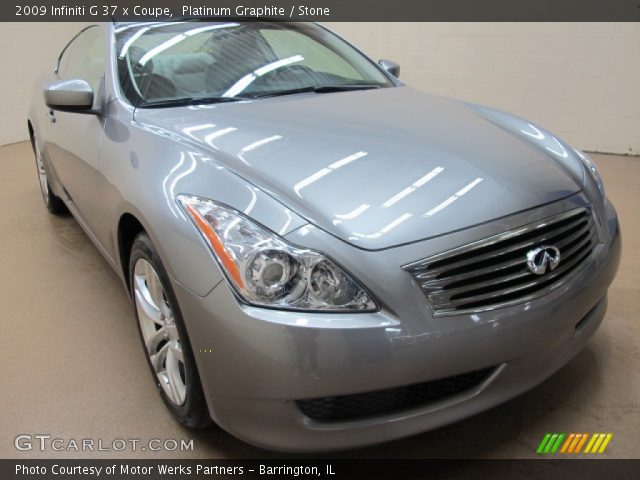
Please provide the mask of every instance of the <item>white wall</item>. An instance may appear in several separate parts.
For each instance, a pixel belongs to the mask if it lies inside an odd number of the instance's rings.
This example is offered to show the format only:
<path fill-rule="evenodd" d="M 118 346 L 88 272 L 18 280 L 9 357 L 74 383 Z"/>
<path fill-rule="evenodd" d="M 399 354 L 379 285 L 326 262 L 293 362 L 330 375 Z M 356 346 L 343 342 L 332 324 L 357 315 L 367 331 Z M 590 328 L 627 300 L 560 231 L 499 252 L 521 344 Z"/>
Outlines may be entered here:
<path fill-rule="evenodd" d="M 640 154 L 640 23 L 339 23 L 325 24 L 374 58 L 388 58 L 401 63 L 401 78 L 411 86 L 436 94 L 459 98 L 513 112 L 540 124 L 579 148 L 591 151 Z"/>
<path fill-rule="evenodd" d="M 489 105 L 515 113 L 539 123 L 564 138 L 574 146 L 591 151 L 640 154 L 640 23 L 345 23 L 326 24 L 375 58 L 390 58 L 401 63 L 403 80 L 421 90 Z M 71 36 L 83 26 L 78 23 L 0 23 L 0 92 L 0 145 L 26 139 L 26 111 L 33 81 L 38 74 L 51 68 L 58 53 Z"/>
<path fill-rule="evenodd" d="M 84 26 L 80 23 L 64 22 L 53 23 L 0 22 L 0 93 L 0 141 L 0 145 L 11 143 L 27 139 L 27 109 L 35 79 L 41 74 L 52 70 L 60 51 L 73 36 Z"/>

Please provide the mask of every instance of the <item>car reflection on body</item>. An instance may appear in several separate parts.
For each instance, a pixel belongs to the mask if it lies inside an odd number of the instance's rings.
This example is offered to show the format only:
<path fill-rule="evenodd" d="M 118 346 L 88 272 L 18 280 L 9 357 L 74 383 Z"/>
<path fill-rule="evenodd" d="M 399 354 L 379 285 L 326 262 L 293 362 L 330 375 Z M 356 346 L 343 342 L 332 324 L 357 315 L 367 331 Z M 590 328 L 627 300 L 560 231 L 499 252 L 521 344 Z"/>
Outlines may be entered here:
<path fill-rule="evenodd" d="M 556 371 L 582 348 L 604 318 L 607 292 L 619 262 L 620 240 L 616 211 L 607 199 L 598 172 L 588 157 L 536 124 L 494 109 L 419 93 L 398 80 L 399 67 L 389 60 L 375 63 L 327 29 L 311 24 L 190 22 L 94 25 L 80 32 L 61 53 L 55 71 L 36 86 L 28 120 L 43 197 L 52 214 L 69 209 L 122 280 L 135 305 L 142 342 L 162 399 L 178 420 L 189 427 L 204 427 L 212 421 L 250 443 L 280 450 L 324 450 L 366 445 L 422 432 L 480 412 L 528 390 Z"/>

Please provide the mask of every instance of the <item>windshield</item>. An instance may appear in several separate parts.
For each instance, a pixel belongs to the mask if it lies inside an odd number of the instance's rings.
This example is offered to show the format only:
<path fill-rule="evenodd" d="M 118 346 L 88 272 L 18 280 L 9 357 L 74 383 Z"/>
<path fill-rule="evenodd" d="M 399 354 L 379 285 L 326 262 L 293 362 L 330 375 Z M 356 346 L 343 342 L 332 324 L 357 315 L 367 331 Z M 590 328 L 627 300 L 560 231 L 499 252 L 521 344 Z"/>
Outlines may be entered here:
<path fill-rule="evenodd" d="M 123 25 L 116 28 L 116 51 L 120 81 L 123 91 L 132 104 L 139 106 L 166 105 L 204 101 L 231 101 L 240 99 L 308 92 L 332 92 L 351 89 L 390 87 L 394 85 L 374 63 L 332 33 L 312 24 L 211 22 L 175 22 L 177 23 Z"/>

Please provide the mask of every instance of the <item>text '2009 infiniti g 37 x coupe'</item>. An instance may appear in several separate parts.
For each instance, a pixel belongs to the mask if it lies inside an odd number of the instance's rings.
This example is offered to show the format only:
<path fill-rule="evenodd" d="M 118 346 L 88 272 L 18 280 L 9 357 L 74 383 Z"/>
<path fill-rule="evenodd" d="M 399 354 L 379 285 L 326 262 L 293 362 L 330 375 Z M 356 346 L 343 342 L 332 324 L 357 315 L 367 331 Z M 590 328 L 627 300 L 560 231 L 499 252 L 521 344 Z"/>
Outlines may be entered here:
<path fill-rule="evenodd" d="M 495 109 L 420 93 L 398 81 L 399 66 L 391 61 L 374 62 L 327 29 L 310 23 L 183 22 L 93 25 L 80 32 L 61 53 L 53 73 L 38 83 L 27 120 L 45 206 L 53 213 L 69 210 L 123 281 L 135 308 L 141 339 L 161 398 L 179 421 L 191 427 L 204 427 L 212 421 L 247 442 L 272 449 L 309 451 L 360 446 L 419 433 L 480 412 L 528 390 L 558 370 L 583 347 L 604 319 L 608 289 L 620 261 L 620 236 L 616 213 L 605 193 L 598 171 L 590 159 L 538 125 Z"/>

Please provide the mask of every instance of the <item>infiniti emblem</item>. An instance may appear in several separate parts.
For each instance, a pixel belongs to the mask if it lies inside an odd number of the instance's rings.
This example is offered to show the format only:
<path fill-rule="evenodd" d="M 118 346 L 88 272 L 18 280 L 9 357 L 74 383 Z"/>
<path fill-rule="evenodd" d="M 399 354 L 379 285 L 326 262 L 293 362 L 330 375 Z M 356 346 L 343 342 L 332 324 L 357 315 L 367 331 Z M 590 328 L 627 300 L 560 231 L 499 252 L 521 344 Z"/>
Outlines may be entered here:
<path fill-rule="evenodd" d="M 548 271 L 552 271 L 556 269 L 560 261 L 560 250 L 554 246 L 545 245 L 533 249 L 527 252 L 526 256 L 528 269 L 533 273 L 537 275 L 542 275 Z"/>

